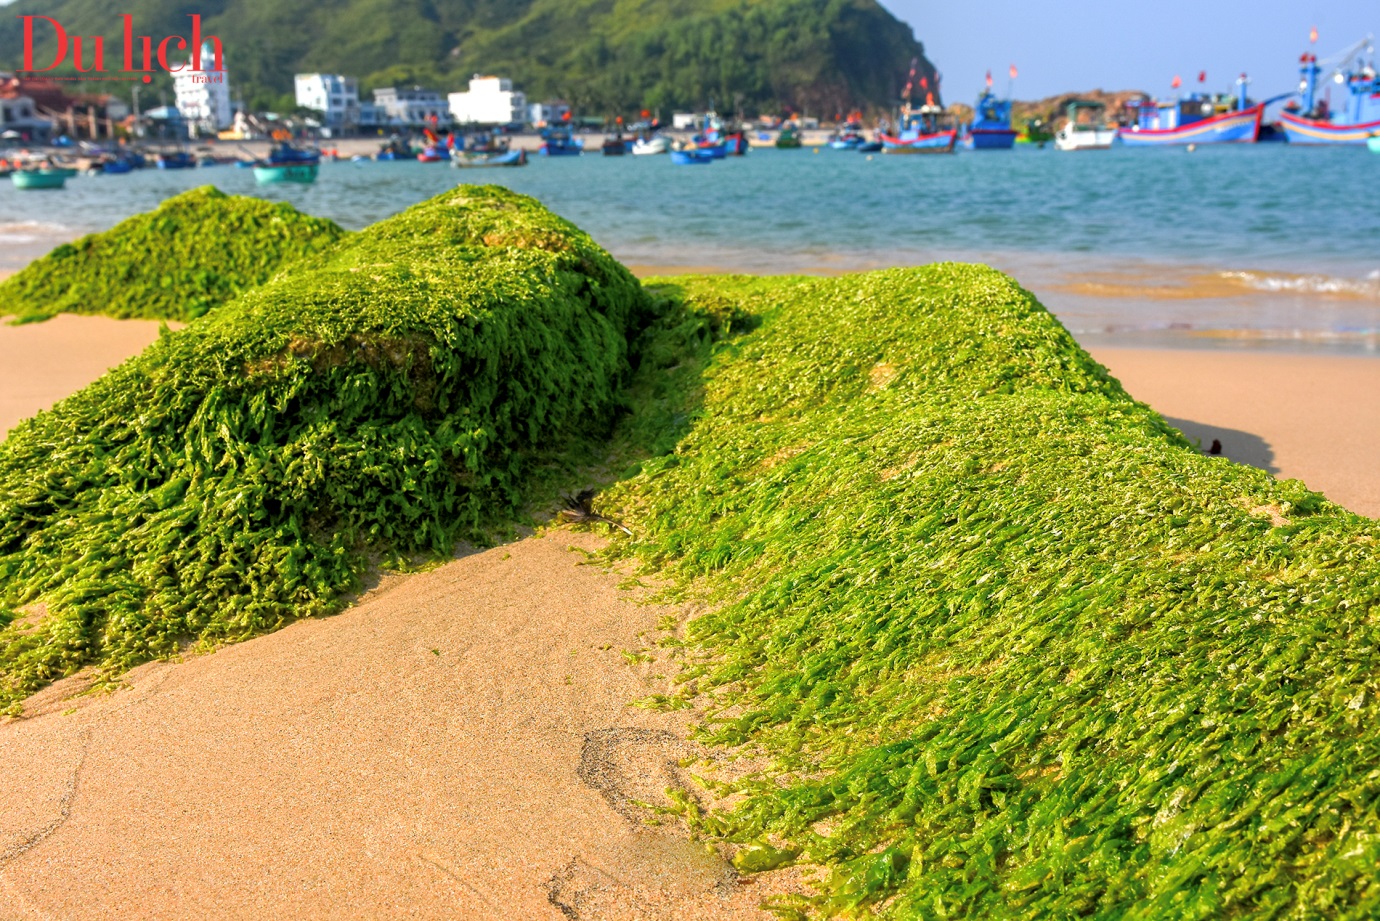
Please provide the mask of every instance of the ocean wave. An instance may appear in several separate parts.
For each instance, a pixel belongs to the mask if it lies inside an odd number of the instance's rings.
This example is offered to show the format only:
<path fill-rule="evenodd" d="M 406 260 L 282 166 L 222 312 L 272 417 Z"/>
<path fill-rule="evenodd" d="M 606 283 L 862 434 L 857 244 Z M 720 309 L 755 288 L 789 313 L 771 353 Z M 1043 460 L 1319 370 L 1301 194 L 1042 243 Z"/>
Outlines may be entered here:
<path fill-rule="evenodd" d="M 1286 274 L 1251 271 L 1222 272 L 1219 277 L 1254 290 L 1272 293 L 1291 294 L 1311 294 L 1353 299 L 1373 300 L 1380 301 L 1380 269 L 1360 278 L 1352 278 L 1310 274 Z"/>

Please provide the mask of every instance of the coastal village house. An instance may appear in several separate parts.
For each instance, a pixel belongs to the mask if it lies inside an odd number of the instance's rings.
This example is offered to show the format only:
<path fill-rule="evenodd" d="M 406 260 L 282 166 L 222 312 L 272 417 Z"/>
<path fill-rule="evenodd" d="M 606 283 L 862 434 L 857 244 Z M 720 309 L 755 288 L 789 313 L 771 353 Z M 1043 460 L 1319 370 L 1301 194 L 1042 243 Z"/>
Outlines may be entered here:
<path fill-rule="evenodd" d="M 446 101 L 435 91 L 415 86 L 411 88 L 386 87 L 373 90 L 374 100 L 383 126 L 407 129 L 432 128 L 438 130 L 448 130 L 452 124 L 452 116 Z"/>
<path fill-rule="evenodd" d="M 469 91 L 451 93 L 448 97 L 450 111 L 457 125 L 520 126 L 527 118 L 527 104 L 525 94 L 519 91 L 514 91 L 510 80 L 492 76 L 476 75 L 469 82 Z"/>
<path fill-rule="evenodd" d="M 295 96 L 297 105 L 320 112 L 322 125 L 334 132 L 350 131 L 361 124 L 360 104 L 357 80 L 353 77 L 333 74 L 314 73 L 295 75 Z"/>
<path fill-rule="evenodd" d="M 39 142 L 47 142 L 53 128 L 52 121 L 37 116 L 34 99 L 20 93 L 15 82 L 7 79 L 7 75 L 0 75 L 0 139 Z"/>
<path fill-rule="evenodd" d="M 176 97 L 176 107 L 182 118 L 191 128 L 212 134 L 231 127 L 233 119 L 229 80 L 226 70 L 215 71 L 214 49 L 208 44 L 203 44 L 201 52 L 201 70 L 194 70 L 189 60 L 188 66 L 173 74 Z"/>
<path fill-rule="evenodd" d="M 571 113 L 571 108 L 568 103 L 561 101 L 548 101 L 548 102 L 532 104 L 528 111 L 528 123 L 540 127 L 558 123 L 568 118 Z"/>

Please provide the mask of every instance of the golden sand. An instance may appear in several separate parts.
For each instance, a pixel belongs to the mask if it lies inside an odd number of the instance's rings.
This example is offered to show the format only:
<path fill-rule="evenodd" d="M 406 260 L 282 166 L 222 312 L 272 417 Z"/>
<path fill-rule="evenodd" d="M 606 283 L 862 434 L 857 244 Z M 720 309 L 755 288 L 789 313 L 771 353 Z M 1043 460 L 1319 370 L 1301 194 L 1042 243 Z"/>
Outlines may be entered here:
<path fill-rule="evenodd" d="M 559 530 L 454 561 L 434 571 L 398 579 L 339 616 L 297 623 L 277 633 L 184 661 L 143 666 L 118 693 L 61 700 L 71 681 L 32 700 L 35 715 L 0 728 L 0 873 L 0 918 L 282 918 L 771 919 L 757 905 L 799 870 L 740 878 L 722 858 L 670 825 L 652 828 L 639 801 L 663 801 L 665 788 L 689 786 L 679 762 L 697 752 L 685 739 L 688 715 L 648 713 L 629 702 L 667 688 L 666 666 L 628 661 L 622 654 L 654 643 L 658 619 L 676 610 L 634 603 L 615 575 L 582 563 L 598 537 Z"/>

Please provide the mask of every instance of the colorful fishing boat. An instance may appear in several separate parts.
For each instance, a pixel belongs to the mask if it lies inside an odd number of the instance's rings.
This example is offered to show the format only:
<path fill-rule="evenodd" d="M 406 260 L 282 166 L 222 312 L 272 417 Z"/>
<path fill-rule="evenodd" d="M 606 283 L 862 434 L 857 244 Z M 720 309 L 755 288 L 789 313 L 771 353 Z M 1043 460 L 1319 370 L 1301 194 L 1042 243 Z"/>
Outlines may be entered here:
<path fill-rule="evenodd" d="M 1199 93 L 1172 100 L 1146 99 L 1134 108 L 1137 120 L 1134 125 L 1118 128 L 1118 141 L 1125 146 L 1137 147 L 1224 143 L 1255 143 L 1259 138 L 1265 103 L 1251 104 L 1247 96 L 1248 80 L 1244 74 L 1237 80 L 1237 97 L 1214 97 Z"/>
<path fill-rule="evenodd" d="M 1117 127 L 1107 121 L 1105 114 L 1106 107 L 1104 103 L 1090 100 L 1074 100 L 1068 103 L 1066 123 L 1055 133 L 1055 145 L 1057 150 L 1068 151 L 1109 149 L 1117 136 Z"/>
<path fill-rule="evenodd" d="M 400 137 L 393 137 L 386 142 L 375 156 L 376 160 L 385 162 L 415 160 L 417 155 Z"/>
<path fill-rule="evenodd" d="M 1353 61 L 1353 56 L 1367 50 L 1371 56 L 1368 62 L 1355 61 L 1354 65 L 1333 67 L 1327 75 L 1345 86 L 1348 96 L 1343 108 L 1332 113 L 1326 99 L 1318 99 L 1318 87 L 1323 70 L 1315 54 L 1304 54 L 1300 61 L 1301 84 L 1300 101 L 1287 107 L 1280 115 L 1279 123 L 1291 144 L 1358 145 L 1368 143 L 1373 135 L 1380 131 L 1380 79 L 1377 75 L 1370 37 L 1335 58 L 1348 62 Z"/>
<path fill-rule="evenodd" d="M 958 133 L 955 127 L 944 128 L 939 124 L 943 114 L 942 107 L 928 103 L 914 110 L 908 105 L 903 107 L 899 124 L 901 129 L 895 135 L 879 131 L 877 136 L 882 144 L 882 152 L 886 154 L 945 154 L 954 152 Z"/>
<path fill-rule="evenodd" d="M 712 154 L 696 146 L 692 141 L 684 145 L 674 148 L 670 152 L 671 162 L 676 165 L 695 165 L 709 163 L 716 159 Z"/>
<path fill-rule="evenodd" d="M 836 129 L 835 133 L 828 142 L 828 146 L 832 149 L 841 150 L 855 150 L 865 142 L 862 132 L 860 121 L 850 119 Z"/>
<path fill-rule="evenodd" d="M 583 150 L 582 142 L 574 138 L 570 126 L 562 124 L 548 127 L 539 132 L 543 140 L 538 152 L 544 156 L 579 156 Z"/>
<path fill-rule="evenodd" d="M 972 150 L 1013 149 L 1017 133 L 1011 126 L 1011 100 L 999 100 L 991 91 L 991 76 L 989 72 L 985 89 L 980 95 L 975 106 L 976 118 L 967 131 L 965 146 Z"/>
<path fill-rule="evenodd" d="M 18 169 L 11 173 L 10 177 L 14 187 L 18 190 L 62 189 L 66 181 L 74 171 L 64 169 L 48 168 L 38 169 Z"/>

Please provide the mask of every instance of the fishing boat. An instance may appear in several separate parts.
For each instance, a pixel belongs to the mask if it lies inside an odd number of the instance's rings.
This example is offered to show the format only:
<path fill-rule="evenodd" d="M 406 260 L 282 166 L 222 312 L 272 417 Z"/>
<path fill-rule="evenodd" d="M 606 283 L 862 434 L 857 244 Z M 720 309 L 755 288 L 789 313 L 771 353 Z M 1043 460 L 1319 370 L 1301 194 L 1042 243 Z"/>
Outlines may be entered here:
<path fill-rule="evenodd" d="M 775 141 L 774 146 L 779 149 L 797 149 L 802 147 L 802 142 L 798 132 L 794 125 L 790 124 L 786 124 L 781 129 Z"/>
<path fill-rule="evenodd" d="M 156 158 L 157 169 L 164 170 L 187 169 L 196 167 L 196 160 L 191 153 L 183 151 L 176 151 L 165 153 L 159 153 Z"/>
<path fill-rule="evenodd" d="M 716 158 L 710 153 L 700 148 L 693 142 L 687 142 L 670 150 L 671 162 L 676 165 L 694 165 L 712 162 Z"/>
<path fill-rule="evenodd" d="M 1279 124 L 1291 144 L 1320 145 L 1352 145 L 1367 144 L 1380 129 L 1380 79 L 1377 75 L 1371 38 L 1367 38 L 1331 60 L 1343 62 L 1331 67 L 1323 80 L 1330 78 L 1346 87 L 1348 95 L 1343 108 L 1332 112 L 1326 99 L 1318 99 L 1318 86 L 1324 69 L 1314 54 L 1304 54 L 1300 61 L 1300 100 L 1286 107 L 1279 117 Z M 1365 63 L 1355 56 L 1368 52 L 1371 57 Z"/>
<path fill-rule="evenodd" d="M 837 150 L 855 150 L 866 141 L 862 133 L 860 122 L 850 119 L 836 129 L 835 133 L 828 142 L 829 148 Z"/>
<path fill-rule="evenodd" d="M 386 142 L 375 156 L 376 160 L 386 162 L 416 160 L 416 153 L 401 138 L 395 136 Z"/>
<path fill-rule="evenodd" d="M 1237 80 L 1237 97 L 1215 97 L 1195 92 L 1179 99 L 1158 101 L 1149 98 L 1134 107 L 1137 119 L 1135 124 L 1117 129 L 1119 142 L 1126 146 L 1137 147 L 1224 143 L 1255 143 L 1259 138 L 1265 103 L 1251 104 L 1247 96 L 1248 80 L 1244 74 Z"/>
<path fill-rule="evenodd" d="M 671 143 L 669 139 L 660 135 L 654 135 L 638 138 L 632 145 L 631 153 L 636 156 L 656 155 L 668 153 L 671 149 Z"/>
<path fill-rule="evenodd" d="M 603 156 L 623 156 L 628 152 L 629 146 L 628 140 L 623 137 L 620 131 L 612 136 L 605 138 L 601 146 Z"/>
<path fill-rule="evenodd" d="M 899 132 L 894 135 L 879 131 L 878 139 L 882 144 L 882 152 L 886 154 L 939 154 L 952 153 L 955 148 L 958 131 L 955 127 L 943 128 L 940 123 L 943 112 L 942 107 L 928 103 L 914 110 L 908 104 L 902 107 Z"/>
<path fill-rule="evenodd" d="M 428 143 L 416 156 L 417 163 L 430 163 L 449 162 L 451 158 L 451 149 L 449 145 L 441 140 L 430 128 L 424 130 L 424 134 Z"/>
<path fill-rule="evenodd" d="M 1075 99 L 1067 104 L 1067 121 L 1055 134 L 1055 148 L 1062 151 L 1092 150 L 1109 149 L 1117 136 L 1117 127 L 1105 118 L 1106 105 L 1098 101 Z"/>
<path fill-rule="evenodd" d="M 1013 150 L 1017 133 L 1011 126 L 1011 100 L 999 100 L 991 90 L 991 76 L 989 71 L 986 87 L 978 98 L 975 106 L 976 118 L 968 128 L 965 146 L 973 150 Z"/>
<path fill-rule="evenodd" d="M 124 158 L 113 158 L 102 161 L 100 172 L 107 175 L 114 175 L 127 174 L 133 171 L 134 165 L 131 160 Z"/>
<path fill-rule="evenodd" d="M 583 150 L 583 143 L 574 137 L 569 125 L 561 124 L 542 129 L 540 133 L 543 140 L 538 152 L 544 156 L 579 156 Z"/>
<path fill-rule="evenodd" d="M 18 190 L 62 189 L 66 181 L 74 171 L 55 168 L 39 168 L 37 169 L 18 169 L 12 172 L 10 177 L 14 187 Z"/>
<path fill-rule="evenodd" d="M 864 140 L 854 149 L 860 153 L 873 153 L 882 151 L 885 148 L 883 142 L 874 139 L 870 141 Z"/>
<path fill-rule="evenodd" d="M 498 152 L 483 152 L 454 149 L 450 153 L 452 166 L 458 168 L 503 167 L 525 166 L 528 162 L 526 151 L 521 149 L 513 150 L 504 149 Z"/>

